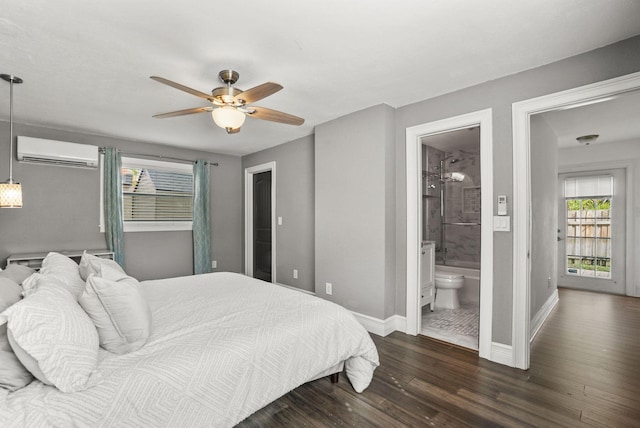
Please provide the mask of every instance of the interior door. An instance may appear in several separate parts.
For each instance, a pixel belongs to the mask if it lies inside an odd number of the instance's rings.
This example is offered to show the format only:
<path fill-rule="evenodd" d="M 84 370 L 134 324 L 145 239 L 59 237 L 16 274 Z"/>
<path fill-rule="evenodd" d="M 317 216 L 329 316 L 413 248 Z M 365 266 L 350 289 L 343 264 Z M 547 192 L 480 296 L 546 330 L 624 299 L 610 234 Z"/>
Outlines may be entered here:
<path fill-rule="evenodd" d="M 258 173 L 253 175 L 253 248 L 253 276 L 264 281 L 272 282 L 272 211 L 271 202 L 272 198 L 271 187 L 271 170 L 266 172 Z"/>
<path fill-rule="evenodd" d="M 558 240 L 559 244 L 558 285 L 573 288 L 618 294 L 625 294 L 626 246 L 626 172 L 623 168 L 575 173 L 559 174 L 559 219 Z"/>

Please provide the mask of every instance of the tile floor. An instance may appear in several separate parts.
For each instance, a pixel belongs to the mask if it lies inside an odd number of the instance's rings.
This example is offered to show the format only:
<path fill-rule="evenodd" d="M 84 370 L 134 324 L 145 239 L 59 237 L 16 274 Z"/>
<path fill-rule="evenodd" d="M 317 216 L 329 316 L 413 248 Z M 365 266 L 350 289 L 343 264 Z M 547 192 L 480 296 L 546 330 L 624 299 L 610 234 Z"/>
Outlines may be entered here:
<path fill-rule="evenodd" d="M 422 308 L 422 325 L 421 334 L 427 336 L 476 350 L 478 349 L 479 308 L 477 305 L 461 304 L 460 309 L 438 309 L 431 312 L 428 305 Z"/>

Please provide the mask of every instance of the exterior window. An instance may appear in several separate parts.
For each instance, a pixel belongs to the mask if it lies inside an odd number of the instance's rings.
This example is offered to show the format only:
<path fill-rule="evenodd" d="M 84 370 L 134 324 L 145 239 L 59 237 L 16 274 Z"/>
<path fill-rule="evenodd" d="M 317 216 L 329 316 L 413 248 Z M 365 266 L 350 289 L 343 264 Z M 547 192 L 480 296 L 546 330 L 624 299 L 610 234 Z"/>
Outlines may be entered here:
<path fill-rule="evenodd" d="M 565 180 L 566 224 L 567 235 L 566 250 L 566 271 L 568 275 L 611 279 L 611 218 L 613 186 L 613 177 L 608 176 L 597 176 L 569 178 Z"/>
<path fill-rule="evenodd" d="M 121 170 L 122 178 L 124 232 L 143 231 L 192 230 L 194 180 L 192 165 L 172 162 L 123 157 Z"/>

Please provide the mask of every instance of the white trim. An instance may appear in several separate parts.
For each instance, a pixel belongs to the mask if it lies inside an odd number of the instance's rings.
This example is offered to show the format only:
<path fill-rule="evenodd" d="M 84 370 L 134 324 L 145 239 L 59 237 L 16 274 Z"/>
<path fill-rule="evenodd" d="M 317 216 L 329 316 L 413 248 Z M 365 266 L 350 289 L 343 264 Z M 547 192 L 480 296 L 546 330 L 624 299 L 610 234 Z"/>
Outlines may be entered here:
<path fill-rule="evenodd" d="M 471 113 L 406 128 L 406 183 L 407 189 L 406 202 L 407 206 L 406 251 L 407 262 L 406 327 L 407 334 L 417 335 L 421 329 L 421 312 L 419 306 L 419 293 L 420 265 L 418 261 L 421 237 L 421 196 L 420 192 L 421 168 L 421 137 L 480 125 L 481 185 L 482 189 L 481 202 L 481 265 L 479 351 L 479 356 L 493 361 L 491 348 L 493 313 L 493 163 L 492 110 L 486 109 Z"/>
<path fill-rule="evenodd" d="M 384 337 L 395 331 L 404 331 L 404 327 L 406 323 L 406 318 L 399 315 L 394 315 L 384 320 L 352 311 L 352 313 L 356 318 L 365 328 L 369 332 Z"/>
<path fill-rule="evenodd" d="M 276 161 L 270 162 L 246 168 L 244 172 L 245 188 L 245 211 L 244 215 L 245 219 L 245 275 L 253 277 L 253 230 L 252 226 L 253 222 L 253 175 L 264 172 L 271 171 L 271 196 L 272 246 L 272 282 L 277 284 L 276 253 Z"/>
<path fill-rule="evenodd" d="M 311 295 L 316 295 L 316 293 L 311 291 L 306 290 L 291 286 L 286 284 L 280 283 L 274 283 L 274 285 L 277 285 L 283 287 L 288 288 L 292 290 L 297 291 Z"/>
<path fill-rule="evenodd" d="M 193 173 L 193 163 L 181 163 L 173 161 L 169 161 L 153 160 L 145 158 L 140 158 L 128 156 L 123 156 L 121 159 L 121 167 L 135 167 L 158 168 L 178 172 L 189 173 Z"/>
<path fill-rule="evenodd" d="M 497 363 L 509 366 L 513 366 L 513 352 L 511 346 L 494 342 L 491 345 L 491 356 L 490 360 Z"/>
<path fill-rule="evenodd" d="M 533 318 L 531 322 L 531 338 L 531 343 L 547 318 L 558 303 L 559 299 L 558 291 L 556 288 Z"/>
<path fill-rule="evenodd" d="M 126 221 L 123 224 L 123 232 L 135 232 L 170 231 L 191 231 L 193 222 L 189 221 L 174 222 L 170 221 L 142 221 L 138 222 Z"/>
<path fill-rule="evenodd" d="M 640 88 L 640 71 L 628 75 L 556 93 L 518 102 L 512 104 L 513 148 L 513 270 L 512 346 L 514 354 L 513 359 L 516 368 L 526 369 L 529 367 L 530 351 L 530 282 L 529 252 L 531 247 L 530 194 L 530 115 L 549 111 L 563 107 L 569 107 L 576 104 L 626 92 Z"/>

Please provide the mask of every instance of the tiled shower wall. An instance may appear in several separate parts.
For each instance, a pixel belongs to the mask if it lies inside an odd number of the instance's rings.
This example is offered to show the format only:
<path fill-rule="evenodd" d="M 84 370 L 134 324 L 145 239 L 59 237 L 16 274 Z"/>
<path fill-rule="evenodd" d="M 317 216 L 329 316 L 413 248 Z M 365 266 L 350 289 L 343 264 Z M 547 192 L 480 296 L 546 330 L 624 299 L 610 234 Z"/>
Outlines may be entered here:
<path fill-rule="evenodd" d="M 436 263 L 480 269 L 480 238 L 481 234 L 480 219 L 480 152 L 479 145 L 472 147 L 445 152 L 423 144 L 423 165 L 426 167 L 423 172 L 423 222 L 424 240 L 436 241 Z M 441 160 L 444 174 L 455 172 L 463 173 L 466 177 L 460 182 L 441 182 L 440 177 Z M 441 217 L 440 187 L 443 186 L 444 202 L 444 218 Z"/>

